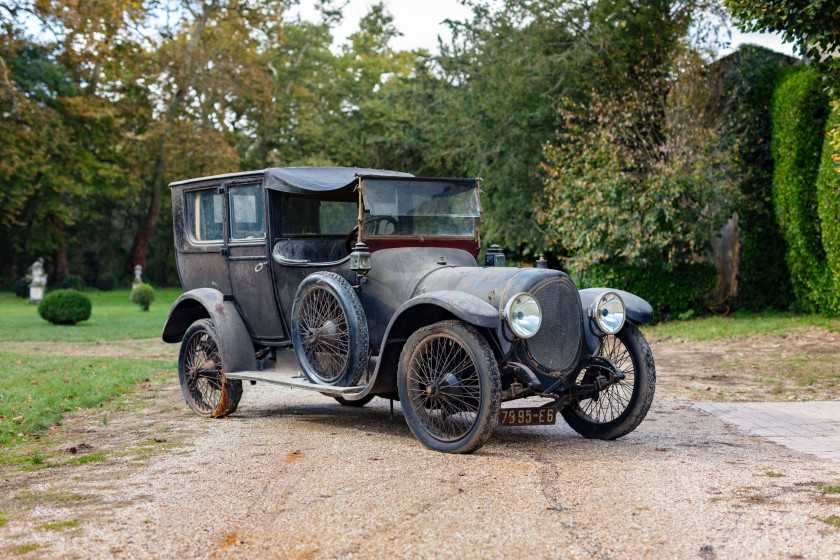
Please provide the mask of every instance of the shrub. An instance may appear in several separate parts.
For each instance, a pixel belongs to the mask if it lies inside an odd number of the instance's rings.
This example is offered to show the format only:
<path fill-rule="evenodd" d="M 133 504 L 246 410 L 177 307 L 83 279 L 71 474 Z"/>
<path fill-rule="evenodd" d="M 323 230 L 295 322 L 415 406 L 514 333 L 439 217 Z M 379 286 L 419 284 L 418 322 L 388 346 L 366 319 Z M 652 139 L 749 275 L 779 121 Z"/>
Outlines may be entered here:
<path fill-rule="evenodd" d="M 118 279 L 115 275 L 111 274 L 107 274 L 98 278 L 97 283 L 97 288 L 102 291 L 110 291 L 115 290 L 119 283 Z"/>
<path fill-rule="evenodd" d="M 772 198 L 772 183 L 774 164 L 771 148 L 772 127 L 771 114 L 772 95 L 781 71 L 795 63 L 796 59 L 753 45 L 743 45 L 738 50 L 715 64 L 710 89 L 717 93 L 712 100 L 721 116 L 720 149 L 732 154 L 731 178 L 741 194 L 735 209 L 740 217 L 740 253 L 738 267 L 738 306 L 744 309 L 759 311 L 769 307 L 785 308 L 792 302 L 793 296 L 787 264 L 778 256 L 786 254 L 787 245 L 778 224 Z"/>
<path fill-rule="evenodd" d="M 812 313 L 826 306 L 825 296 L 830 288 L 826 256 L 822 246 L 818 210 L 816 182 L 820 163 L 828 105 L 828 100 L 823 91 L 820 76 L 810 68 L 798 67 L 785 73 L 774 94 L 772 112 L 773 125 L 772 148 L 775 164 L 773 180 L 773 199 L 780 226 L 788 245 L 786 257 L 798 308 Z"/>
<path fill-rule="evenodd" d="M 29 283 L 23 278 L 16 280 L 15 287 L 15 293 L 18 298 L 29 298 Z"/>
<path fill-rule="evenodd" d="M 82 277 L 77 275 L 69 275 L 63 280 L 62 285 L 62 289 L 70 289 L 78 291 L 82 291 L 85 287 L 85 283 Z"/>
<path fill-rule="evenodd" d="M 648 301 L 653 306 L 655 319 L 659 321 L 692 310 L 700 309 L 708 292 L 715 287 L 718 272 L 712 263 L 693 263 L 680 265 L 670 271 L 655 265 L 644 267 L 622 264 L 608 264 L 596 265 L 583 270 L 573 271 L 572 276 L 579 289 L 591 287 L 608 287 L 631 292 Z"/>
<path fill-rule="evenodd" d="M 828 271 L 828 279 L 823 286 L 827 293 L 821 294 L 824 305 L 823 311 L 833 314 L 840 314 L 840 174 L 837 163 L 833 159 L 833 148 L 831 144 L 832 138 L 827 135 L 824 141 L 822 151 L 822 157 L 816 185 L 821 232 L 822 246 L 826 256 Z M 835 105 L 825 129 L 829 132 L 840 124 L 840 105 Z"/>
<path fill-rule="evenodd" d="M 91 303 L 89 298 L 80 292 L 73 290 L 58 290 L 46 295 L 38 307 L 38 313 L 44 319 L 54 324 L 71 325 L 89 319 L 91 315 Z"/>
<path fill-rule="evenodd" d="M 133 289 L 130 295 L 130 301 L 140 306 L 143 311 L 148 311 L 150 304 L 155 300 L 155 292 L 151 285 L 143 283 Z"/>

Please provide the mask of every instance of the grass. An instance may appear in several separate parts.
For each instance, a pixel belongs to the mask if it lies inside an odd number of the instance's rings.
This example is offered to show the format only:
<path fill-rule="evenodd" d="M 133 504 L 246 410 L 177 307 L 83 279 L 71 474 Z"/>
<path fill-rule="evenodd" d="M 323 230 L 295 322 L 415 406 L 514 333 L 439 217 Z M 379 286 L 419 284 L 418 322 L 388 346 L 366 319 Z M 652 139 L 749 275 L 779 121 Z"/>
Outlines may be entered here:
<path fill-rule="evenodd" d="M 38 549 L 40 545 L 36 543 L 27 544 L 18 546 L 13 548 L 12 551 L 18 554 L 21 554 Z"/>
<path fill-rule="evenodd" d="M 136 305 L 130 302 L 128 289 L 104 292 L 94 290 L 84 292 L 92 301 L 92 314 L 89 320 L 73 325 L 53 325 L 39 317 L 36 306 L 27 304 L 27 300 L 18 298 L 12 293 L 4 292 L 0 293 L 0 315 L 4 318 L 0 325 L 0 341 L 76 342 L 118 340 L 160 337 L 165 319 L 172 304 L 183 291 L 179 288 L 162 288 L 156 290 L 156 298 L 148 312 L 144 312 Z"/>
<path fill-rule="evenodd" d="M 644 328 L 645 334 L 649 339 L 660 339 L 671 337 L 692 340 L 709 340 L 727 338 L 741 338 L 753 335 L 780 335 L 816 327 L 836 332 L 840 331 L 840 320 L 817 315 L 799 314 L 787 312 L 773 312 L 757 313 L 737 312 L 723 317 L 714 316 L 704 317 L 683 321 L 671 321 Z"/>
<path fill-rule="evenodd" d="M 10 445 L 28 439 L 29 434 L 39 434 L 62 419 L 63 414 L 79 409 L 91 408 L 120 399 L 130 391 L 166 372 L 175 369 L 175 362 L 119 358 L 46 356 L 38 354 L 17 354 L 0 350 L 0 445 Z M 35 465 L 40 464 L 35 456 L 30 461 Z M 80 456 L 78 462 L 84 461 Z"/>
<path fill-rule="evenodd" d="M 36 528 L 43 531 L 62 531 L 66 529 L 71 528 L 77 527 L 81 522 L 77 520 L 70 520 L 68 521 L 62 521 L 51 523 L 46 523 Z"/>
<path fill-rule="evenodd" d="M 826 485 L 824 486 L 819 486 L 818 488 L 827 494 L 840 494 L 840 486 L 832 486 Z"/>
<path fill-rule="evenodd" d="M 835 515 L 831 515 L 823 518 L 817 518 L 825 523 L 835 527 L 840 528 L 840 516 Z"/>

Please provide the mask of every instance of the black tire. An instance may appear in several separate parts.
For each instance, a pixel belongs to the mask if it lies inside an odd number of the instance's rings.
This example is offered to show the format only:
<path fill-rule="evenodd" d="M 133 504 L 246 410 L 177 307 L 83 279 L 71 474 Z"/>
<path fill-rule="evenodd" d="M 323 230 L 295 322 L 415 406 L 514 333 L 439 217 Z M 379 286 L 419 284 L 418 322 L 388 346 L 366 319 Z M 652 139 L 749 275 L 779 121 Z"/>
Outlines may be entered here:
<path fill-rule="evenodd" d="M 241 380 L 228 380 L 224 375 L 217 336 L 212 320 L 202 319 L 193 323 L 186 332 L 182 340 L 179 354 L 178 373 L 182 393 L 189 407 L 197 414 L 208 417 L 223 417 L 235 412 L 243 392 Z"/>
<path fill-rule="evenodd" d="M 334 397 L 339 404 L 343 406 L 358 408 L 363 407 L 374 399 L 376 395 L 369 394 L 364 397 L 360 399 L 356 400 L 349 400 L 342 397 Z"/>
<path fill-rule="evenodd" d="M 434 450 L 449 453 L 471 453 L 484 446 L 498 423 L 501 400 L 501 381 L 497 362 L 486 339 L 472 326 L 460 321 L 451 320 L 440 322 L 418 330 L 407 341 L 400 356 L 397 381 L 400 401 L 408 426 L 423 445 Z"/>
<path fill-rule="evenodd" d="M 292 338 L 296 354 L 303 373 L 313 383 L 324 385 L 355 386 L 366 371 L 369 342 L 367 322 L 358 297 L 348 282 L 338 274 L 326 272 L 317 272 L 306 277 L 300 284 L 292 308 Z"/>
<path fill-rule="evenodd" d="M 582 399 L 571 403 L 561 411 L 562 416 L 575 431 L 586 438 L 594 439 L 613 440 L 632 432 L 644 419 L 651 405 L 654 396 L 656 379 L 654 360 L 648 343 L 637 327 L 631 323 L 627 323 L 617 335 L 604 337 L 600 354 L 612 360 L 625 373 L 626 378 L 600 392 L 597 401 L 593 399 Z M 586 375 L 585 371 L 578 376 L 578 384 Z"/>

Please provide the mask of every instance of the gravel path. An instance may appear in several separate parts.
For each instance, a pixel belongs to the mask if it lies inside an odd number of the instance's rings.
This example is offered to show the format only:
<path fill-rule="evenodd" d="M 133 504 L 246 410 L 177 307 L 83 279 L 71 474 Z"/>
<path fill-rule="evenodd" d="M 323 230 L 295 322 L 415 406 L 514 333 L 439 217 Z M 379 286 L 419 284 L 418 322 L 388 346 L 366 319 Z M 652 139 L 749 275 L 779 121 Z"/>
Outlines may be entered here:
<path fill-rule="evenodd" d="M 384 557 L 423 558 L 840 558 L 840 530 L 823 520 L 840 515 L 840 501 L 818 490 L 819 485 L 840 484 L 840 464 L 808 456 L 742 433 L 694 407 L 661 399 L 637 431 L 616 442 L 588 441 L 577 436 L 565 426 L 499 429 L 485 448 L 470 456 L 451 456 L 426 451 L 412 437 L 399 412 L 390 420 L 387 401 L 377 400 L 361 410 L 343 408 L 321 395 L 262 385 L 246 388 L 241 413 L 229 420 L 201 420 L 180 408 L 156 419 L 156 410 L 123 415 L 99 430 L 135 436 L 134 446 L 155 430 L 187 430 L 184 439 L 195 445 L 154 453 L 142 464 L 111 449 L 112 460 L 66 468 L 62 478 L 47 480 L 26 472 L 6 481 L 19 496 L 22 486 L 55 495 L 68 490 L 88 497 L 78 502 L 41 503 L 0 529 L 0 551 L 32 541 L 41 544 L 25 558 L 361 558 Z M 75 531 L 43 531 L 34 527 L 61 519 L 83 520 Z M 156 397 L 163 407 L 179 401 L 173 382 Z"/>

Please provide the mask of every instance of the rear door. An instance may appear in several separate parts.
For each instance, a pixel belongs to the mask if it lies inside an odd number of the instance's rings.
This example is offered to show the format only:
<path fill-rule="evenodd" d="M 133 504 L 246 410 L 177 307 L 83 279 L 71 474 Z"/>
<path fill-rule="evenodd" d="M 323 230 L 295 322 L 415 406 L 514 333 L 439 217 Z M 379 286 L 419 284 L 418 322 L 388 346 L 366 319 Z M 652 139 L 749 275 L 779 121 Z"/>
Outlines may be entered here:
<path fill-rule="evenodd" d="M 226 239 L 227 267 L 235 303 L 253 338 L 268 343 L 285 341 L 287 338 L 276 301 L 266 234 L 266 211 L 262 180 L 256 179 L 224 183 L 222 188 L 227 202 L 228 225 Z"/>

